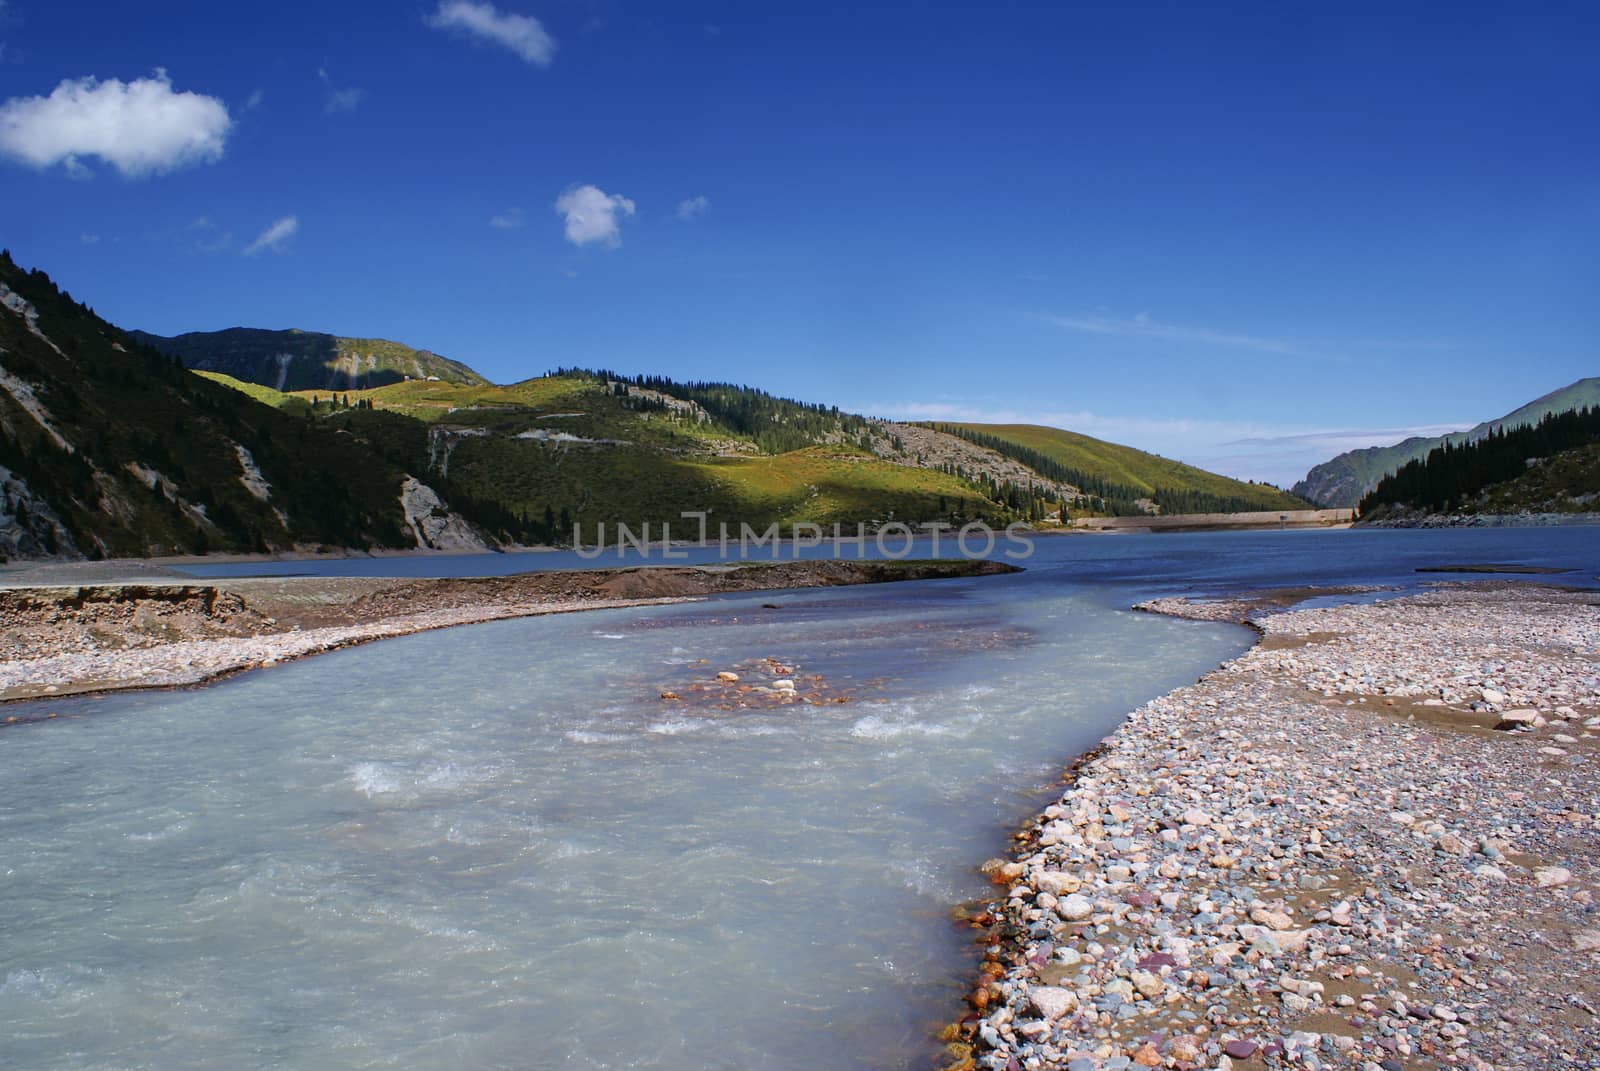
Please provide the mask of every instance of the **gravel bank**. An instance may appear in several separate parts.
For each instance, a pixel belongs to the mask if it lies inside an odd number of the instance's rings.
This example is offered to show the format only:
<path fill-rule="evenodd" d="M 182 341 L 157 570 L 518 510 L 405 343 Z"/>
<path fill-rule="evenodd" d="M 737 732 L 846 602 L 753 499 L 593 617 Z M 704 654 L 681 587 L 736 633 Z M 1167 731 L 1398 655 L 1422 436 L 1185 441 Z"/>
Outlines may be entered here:
<path fill-rule="evenodd" d="M 1143 608 L 1207 619 L 1254 618 L 1263 642 L 1197 682 L 1144 706 L 1073 771 L 1066 792 L 1019 835 L 1015 856 L 988 865 L 1005 898 L 991 906 L 993 932 L 965 1020 L 949 1032 L 953 1065 L 991 1069 L 1202 1068 L 1600 1068 L 1600 917 L 1592 895 L 1600 875 L 1600 794 L 1595 773 L 1600 731 L 1600 595 L 1494 582 L 1370 604 L 1270 613 L 1251 603 L 1198 604 L 1169 599 Z"/>
<path fill-rule="evenodd" d="M 1419 514 L 1413 513 L 1360 522 L 1360 527 L 1375 528 L 1499 528 L 1544 527 L 1600 524 L 1600 513 L 1591 512 L 1543 513 L 1524 512 L 1511 514 L 1473 513 L 1447 514 Z"/>
<path fill-rule="evenodd" d="M 715 594 L 997 574 L 1017 571 L 1013 566 L 993 562 L 956 560 L 932 562 L 859 562 L 823 561 L 549 572 L 485 578 L 397 579 L 295 577 L 198 582 L 165 582 L 154 576 L 133 581 L 0 588 L 0 701 L 132 688 L 182 686 L 373 640 L 451 626 L 525 616 L 687 601 Z"/>

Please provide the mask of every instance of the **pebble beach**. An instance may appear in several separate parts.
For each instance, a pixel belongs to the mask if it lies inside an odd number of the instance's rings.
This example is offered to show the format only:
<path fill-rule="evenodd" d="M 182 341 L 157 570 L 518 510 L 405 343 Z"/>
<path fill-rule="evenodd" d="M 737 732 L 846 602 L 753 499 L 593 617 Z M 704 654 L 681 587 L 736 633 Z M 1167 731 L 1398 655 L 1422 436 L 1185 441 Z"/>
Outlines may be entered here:
<path fill-rule="evenodd" d="M 1191 685 L 1146 704 L 1068 773 L 1066 789 L 1018 834 L 1012 855 L 985 865 L 1001 894 L 975 921 L 988 934 L 966 1017 L 946 1032 L 951 1067 L 999 1070 L 1166 1068 L 1538 1069 L 1600 1067 L 1600 914 L 1593 897 L 1600 870 L 1600 804 L 1595 765 L 1600 734 L 1600 595 L 1492 581 L 1442 586 L 1406 598 L 1283 611 L 1270 598 L 1222 601 L 1156 600 L 1137 609 L 1205 620 L 1249 621 L 1261 642 Z"/>

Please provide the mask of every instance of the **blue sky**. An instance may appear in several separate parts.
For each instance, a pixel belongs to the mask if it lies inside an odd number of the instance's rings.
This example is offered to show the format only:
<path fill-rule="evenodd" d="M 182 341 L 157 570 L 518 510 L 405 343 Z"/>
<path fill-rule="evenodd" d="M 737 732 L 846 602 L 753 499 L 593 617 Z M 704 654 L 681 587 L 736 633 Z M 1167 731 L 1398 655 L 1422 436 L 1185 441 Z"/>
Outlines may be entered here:
<path fill-rule="evenodd" d="M 24 265 L 41 267 L 115 323 L 164 333 L 253 325 L 394 338 L 464 360 L 501 382 L 572 364 L 735 381 L 881 415 L 1051 422 L 1239 475 L 1287 483 L 1338 450 L 1491 417 L 1600 368 L 1599 6 L 1567 5 L 634 4 L 549 0 L 245 5 L 4 1 L 0 27 L 0 239 Z"/>

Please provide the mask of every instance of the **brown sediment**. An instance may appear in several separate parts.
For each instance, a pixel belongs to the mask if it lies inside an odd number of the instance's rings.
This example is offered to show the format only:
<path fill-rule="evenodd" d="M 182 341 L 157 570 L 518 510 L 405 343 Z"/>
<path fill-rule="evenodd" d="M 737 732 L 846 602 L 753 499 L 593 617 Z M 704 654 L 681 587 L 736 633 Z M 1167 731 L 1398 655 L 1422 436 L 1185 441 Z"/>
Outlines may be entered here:
<path fill-rule="evenodd" d="M 530 573 L 499 577 L 398 579 L 300 577 L 244 578 L 203 582 L 142 579 L 135 582 L 0 588 L 0 626 L 6 638 L 0 654 L 0 702 L 127 689 L 184 686 L 378 639 L 458 625 L 545 614 L 690 601 L 718 594 L 992 575 L 1020 571 L 999 562 L 954 560 L 901 562 L 808 561 L 700 566 L 645 567 Z"/>

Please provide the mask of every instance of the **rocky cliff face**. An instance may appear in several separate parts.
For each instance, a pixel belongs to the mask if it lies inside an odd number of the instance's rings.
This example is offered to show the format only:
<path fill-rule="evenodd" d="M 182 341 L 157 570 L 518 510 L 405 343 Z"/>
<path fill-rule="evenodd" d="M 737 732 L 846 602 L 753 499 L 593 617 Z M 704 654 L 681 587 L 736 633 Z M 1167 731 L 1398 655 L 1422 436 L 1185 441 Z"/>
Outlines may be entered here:
<path fill-rule="evenodd" d="M 47 501 L 35 495 L 21 477 L 0 464 L 0 560 L 53 558 L 76 559 L 83 556 L 68 531 Z"/>
<path fill-rule="evenodd" d="M 449 509 L 433 489 L 416 478 L 408 475 L 402 483 L 400 500 L 407 524 L 415 536 L 417 548 L 463 552 L 480 552 L 494 549 L 492 544 L 467 520 Z"/>

